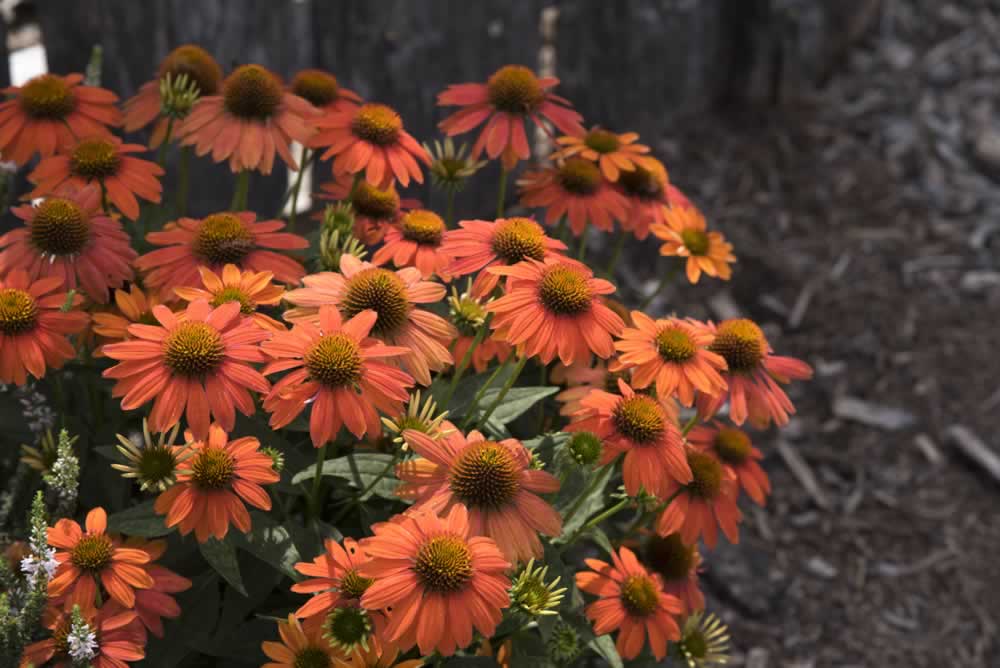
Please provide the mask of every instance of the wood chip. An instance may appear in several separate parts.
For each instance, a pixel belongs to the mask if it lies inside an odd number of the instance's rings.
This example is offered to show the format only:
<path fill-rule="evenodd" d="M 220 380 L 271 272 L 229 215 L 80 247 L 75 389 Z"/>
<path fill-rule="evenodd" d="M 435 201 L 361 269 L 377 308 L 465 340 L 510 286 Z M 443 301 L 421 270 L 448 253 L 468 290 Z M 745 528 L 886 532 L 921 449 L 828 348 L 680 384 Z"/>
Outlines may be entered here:
<path fill-rule="evenodd" d="M 790 328 L 795 329 L 799 328 L 804 318 L 813 297 L 819 285 L 818 281 L 813 280 L 808 282 L 801 290 L 794 304 L 788 317 L 787 322 Z"/>
<path fill-rule="evenodd" d="M 937 466 L 943 461 L 943 456 L 933 440 L 926 433 L 919 433 L 914 438 L 914 444 L 923 454 L 932 465 Z"/>
<path fill-rule="evenodd" d="M 963 425 L 952 425 L 946 429 L 945 433 L 949 440 L 955 445 L 971 460 L 987 472 L 1000 483 L 1000 457 L 971 431 Z"/>
<path fill-rule="evenodd" d="M 741 317 L 741 312 L 739 307 L 728 291 L 723 291 L 714 295 L 707 301 L 710 308 L 720 320 L 732 319 Z"/>
<path fill-rule="evenodd" d="M 770 656 L 768 650 L 762 647 L 755 647 L 750 649 L 746 657 L 745 668 L 768 668 L 770 665 Z"/>
<path fill-rule="evenodd" d="M 916 421 L 916 417 L 911 413 L 902 409 L 882 405 L 847 396 L 836 397 L 833 406 L 833 413 L 839 418 L 851 420 L 870 426 L 890 431 L 895 431 L 912 425 Z"/>
<path fill-rule="evenodd" d="M 812 470 L 796 449 L 783 439 L 779 438 L 777 442 L 777 450 L 787 466 L 816 504 L 816 505 L 825 510 L 829 510 L 832 506 L 829 498 L 824 490 L 820 486 Z"/>

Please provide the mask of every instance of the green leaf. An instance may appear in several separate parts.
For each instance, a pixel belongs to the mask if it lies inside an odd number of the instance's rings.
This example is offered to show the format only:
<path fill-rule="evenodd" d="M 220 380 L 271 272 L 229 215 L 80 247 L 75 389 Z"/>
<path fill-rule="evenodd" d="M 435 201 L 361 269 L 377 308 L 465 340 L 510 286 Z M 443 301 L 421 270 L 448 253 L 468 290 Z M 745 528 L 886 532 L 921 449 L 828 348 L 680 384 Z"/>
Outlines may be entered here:
<path fill-rule="evenodd" d="M 603 635 L 595 638 L 587 645 L 601 656 L 613 668 L 623 668 L 623 662 L 610 635 Z"/>
<path fill-rule="evenodd" d="M 207 542 L 198 544 L 202 555 L 212 568 L 228 583 L 236 590 L 247 597 L 247 592 L 243 583 L 235 548 L 231 543 L 210 538 Z"/>
<path fill-rule="evenodd" d="M 555 502 L 555 506 L 564 517 L 576 503 L 580 495 L 585 495 L 579 507 L 568 521 L 564 521 L 562 539 L 566 538 L 585 523 L 587 519 L 605 507 L 606 502 L 604 496 L 610 472 L 610 467 L 603 467 L 600 469 L 589 471 L 586 476 L 576 474 L 568 477 Z M 604 480 L 602 484 L 598 484 L 587 492 L 586 491 L 596 476 L 601 476 Z"/>
<path fill-rule="evenodd" d="M 149 500 L 138 505 L 108 516 L 108 526 L 111 531 L 133 536 L 148 538 L 153 538 L 166 535 L 173 530 L 164 525 L 164 516 L 156 514 L 153 508 L 154 500 Z"/>
<path fill-rule="evenodd" d="M 323 476 L 332 476 L 346 479 L 359 489 L 365 489 L 381 476 L 386 469 L 394 460 L 392 455 L 380 453 L 363 453 L 351 454 L 324 462 L 321 472 Z M 373 494 L 386 498 L 395 498 L 394 493 L 398 481 L 393 477 L 391 467 L 388 473 L 382 477 L 372 490 Z M 315 465 L 310 465 L 295 475 L 292 479 L 293 485 L 315 478 Z"/>
<path fill-rule="evenodd" d="M 584 534 L 584 536 L 588 537 L 596 543 L 610 555 L 614 550 L 606 533 L 599 527 L 596 526 L 587 530 Z"/>
<path fill-rule="evenodd" d="M 255 511 L 251 513 L 252 530 L 246 534 L 238 533 L 232 534 L 232 542 L 236 547 L 249 553 L 297 581 L 299 577 L 293 566 L 302 559 L 289 531 L 283 526 L 275 522 L 269 515 Z"/>
<path fill-rule="evenodd" d="M 492 368 L 480 374 L 470 375 L 472 369 L 466 369 L 466 374 L 460 381 L 447 407 L 441 405 L 447 393 L 451 383 L 451 377 L 438 377 L 432 384 L 430 390 L 432 395 L 442 410 L 447 409 L 451 420 L 465 415 L 474 397 L 496 369 Z M 491 387 L 496 388 L 502 387 L 513 371 L 513 366 L 509 366 L 500 372 L 494 380 Z M 480 404 L 490 405 L 483 400 Z"/>
<path fill-rule="evenodd" d="M 502 425 L 508 424 L 529 410 L 538 402 L 558 392 L 560 388 L 549 386 L 512 387 L 491 416 L 489 421 Z M 485 411 L 496 399 L 503 388 L 491 388 L 485 392 L 479 407 Z"/>

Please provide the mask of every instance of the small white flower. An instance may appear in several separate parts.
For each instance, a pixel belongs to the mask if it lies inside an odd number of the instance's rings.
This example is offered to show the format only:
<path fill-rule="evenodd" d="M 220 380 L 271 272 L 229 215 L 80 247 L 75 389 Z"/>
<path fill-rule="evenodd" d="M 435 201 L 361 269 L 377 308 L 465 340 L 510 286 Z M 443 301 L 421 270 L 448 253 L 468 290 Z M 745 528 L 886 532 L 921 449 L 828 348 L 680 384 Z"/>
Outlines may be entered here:
<path fill-rule="evenodd" d="M 96 641 L 96 636 L 93 630 L 82 619 L 78 624 L 75 619 L 66 639 L 69 649 L 69 654 L 75 661 L 80 662 L 88 661 L 92 659 L 96 656 L 98 645 Z"/>
<path fill-rule="evenodd" d="M 29 576 L 29 579 L 33 580 L 40 569 L 44 569 L 49 580 L 53 577 L 56 569 L 59 565 L 55 558 L 55 548 L 44 547 L 40 549 L 35 548 L 35 553 L 22 559 L 20 563 L 22 572 Z"/>

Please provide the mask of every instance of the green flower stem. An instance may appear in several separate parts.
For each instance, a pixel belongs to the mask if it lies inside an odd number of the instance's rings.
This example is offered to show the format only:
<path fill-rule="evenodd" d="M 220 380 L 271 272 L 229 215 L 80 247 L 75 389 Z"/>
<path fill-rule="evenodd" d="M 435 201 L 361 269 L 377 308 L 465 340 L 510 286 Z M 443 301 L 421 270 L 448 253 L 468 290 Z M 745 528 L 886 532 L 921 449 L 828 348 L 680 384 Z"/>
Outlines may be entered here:
<path fill-rule="evenodd" d="M 573 518 L 593 491 L 599 487 L 603 487 L 606 483 L 618 459 L 604 466 L 594 477 L 590 484 L 581 493 L 567 512 L 563 519 L 563 523 L 566 524 Z"/>
<path fill-rule="evenodd" d="M 450 186 L 447 190 L 447 202 L 446 206 L 445 219 L 444 219 L 446 228 L 450 228 L 453 222 L 454 216 L 454 206 L 456 194 L 456 189 Z"/>
<path fill-rule="evenodd" d="M 234 212 L 246 211 L 249 180 L 250 172 L 247 170 L 241 170 L 237 178 L 237 182 L 230 208 Z"/>
<path fill-rule="evenodd" d="M 649 305 L 673 279 L 677 273 L 677 269 L 676 267 L 664 273 L 659 283 L 653 292 L 644 299 L 638 308 L 638 310 L 644 311 Z"/>
<path fill-rule="evenodd" d="M 348 502 L 344 506 L 330 522 L 334 526 L 353 508 L 359 505 L 365 498 L 375 487 L 383 479 L 392 471 L 398 462 L 400 453 L 396 452 L 391 460 L 375 478 L 357 495 Z"/>
<path fill-rule="evenodd" d="M 160 167 L 164 167 L 166 160 L 166 156 L 171 138 L 175 118 L 169 117 L 167 127 L 163 141 L 160 146 L 157 155 L 157 163 Z"/>
<path fill-rule="evenodd" d="M 609 280 L 613 279 L 615 270 L 619 261 L 623 249 L 627 234 L 626 230 L 622 229 L 618 233 L 611 259 L 605 271 L 606 276 Z"/>
<path fill-rule="evenodd" d="M 501 167 L 501 174 L 498 187 L 497 210 L 497 218 L 502 218 L 504 214 L 508 175 L 508 171 Z"/>
<path fill-rule="evenodd" d="M 627 497 L 622 499 L 615 505 L 587 521 L 571 534 L 561 549 L 564 550 L 571 545 L 583 534 L 588 530 L 615 515 L 625 509 L 630 503 L 630 499 Z"/>
<path fill-rule="evenodd" d="M 302 157 L 301 164 L 295 179 L 291 195 L 291 208 L 287 230 L 290 234 L 295 232 L 295 228 L 297 212 L 297 203 L 303 179 L 309 160 L 309 149 L 304 147 Z"/>
<path fill-rule="evenodd" d="M 508 367 L 511 358 L 509 358 L 498 366 L 479 389 L 475 395 L 467 410 L 465 419 L 461 426 L 463 430 L 470 424 L 475 410 L 478 406 L 483 397 L 493 382 L 500 374 L 504 370 Z M 447 402 L 443 402 L 442 405 L 447 405 Z"/>
<path fill-rule="evenodd" d="M 697 423 L 698 419 L 698 414 L 697 409 L 690 419 L 685 424 L 682 430 L 682 436 L 686 437 L 689 432 Z"/>
<path fill-rule="evenodd" d="M 585 227 L 581 234 L 577 251 L 577 258 L 580 262 L 584 262 L 586 253 L 587 243 L 587 236 L 588 229 Z"/>
<path fill-rule="evenodd" d="M 179 163 L 179 179 L 177 197 L 176 201 L 177 205 L 177 216 L 184 216 L 186 213 L 187 202 L 189 189 L 189 162 L 191 151 L 190 147 L 185 146 L 180 148 Z"/>
<path fill-rule="evenodd" d="M 545 399 L 543 398 L 539 403 L 538 434 L 544 433 L 545 419 L 546 412 L 545 409 Z M 547 378 L 548 365 L 540 362 L 539 386 L 543 387 L 547 386 L 548 379 Z"/>
<path fill-rule="evenodd" d="M 502 388 L 495 399 L 483 415 L 482 415 L 476 424 L 481 427 L 487 423 L 490 417 L 506 396 L 511 388 L 518 378 L 528 359 L 527 356 L 522 356 L 510 377 Z"/>
<path fill-rule="evenodd" d="M 322 484 L 322 468 L 325 460 L 328 443 L 324 443 L 318 450 L 314 473 L 313 483 L 309 501 L 309 505 L 311 513 L 314 519 L 319 519 L 321 503 L 320 495 Z"/>
<path fill-rule="evenodd" d="M 460 380 L 471 362 L 475 350 L 485 337 L 494 314 L 492 312 L 487 315 L 469 347 L 463 356 L 455 370 L 452 381 L 450 385 L 447 393 L 440 405 L 447 406 L 452 398 Z"/>

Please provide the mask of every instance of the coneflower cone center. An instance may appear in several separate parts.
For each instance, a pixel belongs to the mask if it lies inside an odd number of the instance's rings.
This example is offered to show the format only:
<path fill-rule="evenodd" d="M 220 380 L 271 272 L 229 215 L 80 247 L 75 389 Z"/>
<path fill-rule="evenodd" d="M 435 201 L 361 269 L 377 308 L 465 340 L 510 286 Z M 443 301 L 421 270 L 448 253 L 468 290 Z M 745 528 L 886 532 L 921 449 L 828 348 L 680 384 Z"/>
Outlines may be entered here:
<path fill-rule="evenodd" d="M 84 535 L 71 550 L 70 557 L 72 564 L 81 570 L 93 573 L 101 571 L 111 563 L 114 547 L 110 538 L 102 533 L 93 535 Z"/>
<path fill-rule="evenodd" d="M 406 323 L 411 306 L 407 296 L 405 284 L 393 271 L 377 268 L 369 268 L 359 272 L 350 279 L 341 305 L 345 318 L 351 318 L 367 308 L 373 310 L 379 315 L 372 331 L 378 336 L 387 336 L 395 333 Z"/>
<path fill-rule="evenodd" d="M 742 464 L 751 456 L 752 446 L 749 436 L 741 430 L 732 428 L 721 428 L 714 438 L 714 445 L 716 452 L 721 460 L 729 464 L 736 465 Z"/>
<path fill-rule="evenodd" d="M 355 136 L 378 146 L 383 146 L 395 143 L 403 127 L 401 117 L 390 107 L 380 104 L 364 104 L 356 113 L 351 123 L 351 128 Z"/>
<path fill-rule="evenodd" d="M 332 665 L 328 653 L 322 649 L 317 647 L 304 647 L 295 653 L 293 665 L 294 668 L 328 668 Z"/>
<path fill-rule="evenodd" d="M 351 203 L 356 213 L 360 216 L 382 221 L 393 219 L 399 211 L 400 201 L 398 194 L 392 188 L 381 189 L 365 181 L 361 181 L 354 190 L 354 194 L 352 198 Z"/>
<path fill-rule="evenodd" d="M 556 265 L 546 270 L 539 284 L 539 298 L 542 305 L 549 311 L 557 315 L 578 315 L 588 311 L 592 304 L 592 296 L 585 277 L 568 266 L 562 265 Z"/>
<path fill-rule="evenodd" d="M 584 431 L 579 431 L 572 434 L 567 446 L 573 458 L 582 465 L 590 465 L 596 462 L 602 451 L 602 444 L 600 439 L 595 433 Z"/>
<path fill-rule="evenodd" d="M 161 64 L 159 71 L 159 79 L 163 79 L 169 73 L 174 80 L 184 74 L 196 84 L 200 95 L 205 96 L 215 95 L 218 91 L 222 76 L 220 67 L 211 55 L 203 49 L 195 45 L 183 45 L 171 51 Z"/>
<path fill-rule="evenodd" d="M 333 609 L 328 615 L 325 621 L 325 635 L 331 643 L 345 649 L 350 649 L 364 642 L 371 633 L 373 626 L 368 612 L 357 606 L 345 606 Z"/>
<path fill-rule="evenodd" d="M 642 617 L 650 615 L 657 609 L 659 602 L 659 594 L 653 582 L 647 575 L 633 575 L 627 577 L 621 588 L 621 597 L 623 605 L 631 615 Z"/>
<path fill-rule="evenodd" d="M 650 171 L 636 165 L 634 170 L 628 171 L 621 171 L 618 181 L 627 195 L 643 199 L 650 199 L 657 198 L 662 192 L 663 185 L 657 177 Z"/>
<path fill-rule="evenodd" d="M 240 310 L 243 315 L 250 315 L 254 313 L 256 309 L 256 304 L 241 288 L 233 286 L 228 286 L 214 295 L 210 303 L 214 308 L 230 302 L 238 302 L 240 305 Z"/>
<path fill-rule="evenodd" d="M 450 488 L 457 498 L 468 506 L 491 509 L 500 509 L 511 503 L 520 488 L 520 470 L 511 453 L 503 446 L 494 442 L 486 441 L 471 445 L 461 452 L 453 464 L 450 475 Z"/>
<path fill-rule="evenodd" d="M 160 482 L 169 480 L 173 477 L 177 463 L 176 457 L 170 449 L 161 447 L 148 447 L 142 449 L 136 466 L 139 482 L 155 485 Z"/>
<path fill-rule="evenodd" d="M 222 94 L 224 106 L 229 113 L 242 119 L 261 121 L 270 118 L 281 104 L 283 93 L 281 84 L 277 77 L 263 67 L 253 64 L 240 66 L 224 81 Z"/>
<path fill-rule="evenodd" d="M 43 200 L 35 209 L 33 218 L 30 224 L 30 236 L 32 245 L 43 253 L 56 256 L 74 255 L 83 250 L 90 238 L 91 229 L 88 217 L 76 203 L 67 199 L 54 197 Z"/>
<path fill-rule="evenodd" d="M 425 210 L 412 210 L 403 216 L 401 226 L 403 238 L 418 244 L 436 246 L 440 244 L 445 230 L 445 225 L 442 219 L 435 213 Z"/>
<path fill-rule="evenodd" d="M 191 480 L 198 488 L 212 490 L 222 489 L 228 486 L 235 474 L 235 460 L 225 449 L 217 447 L 206 447 L 195 456 L 191 464 Z"/>
<path fill-rule="evenodd" d="M 619 138 L 615 133 L 600 129 L 595 129 L 588 132 L 584 139 L 584 144 L 589 148 L 601 154 L 611 153 L 615 151 L 619 148 L 620 144 Z"/>
<path fill-rule="evenodd" d="M 511 265 L 526 259 L 543 260 L 545 255 L 544 232 L 540 226 L 535 221 L 525 218 L 511 218 L 497 223 L 491 243 L 492 249 L 506 264 Z"/>
<path fill-rule="evenodd" d="M 238 264 L 252 251 L 255 245 L 253 236 L 240 217 L 231 213 L 219 213 L 208 216 L 203 220 L 196 233 L 193 245 L 194 254 L 211 264 Z"/>
<path fill-rule="evenodd" d="M 706 232 L 698 229 L 689 228 L 681 231 L 681 238 L 685 246 L 692 256 L 704 256 L 707 252 L 709 248 L 709 240 Z"/>
<path fill-rule="evenodd" d="M 649 444 L 659 440 L 666 427 L 664 414 L 662 409 L 652 397 L 638 394 L 621 400 L 612 412 L 612 420 L 617 431 L 625 436 L 631 441 L 638 444 Z"/>
<path fill-rule="evenodd" d="M 476 299 L 466 296 L 452 300 L 450 309 L 452 322 L 463 336 L 475 336 L 485 319 L 486 312 L 482 304 Z"/>
<path fill-rule="evenodd" d="M 291 87 L 293 94 L 298 95 L 317 107 L 323 107 L 337 100 L 339 96 L 339 87 L 337 79 L 333 75 L 319 70 L 305 70 L 298 73 L 293 79 Z"/>
<path fill-rule="evenodd" d="M 79 142 L 70 155 L 70 168 L 75 175 L 87 179 L 101 179 L 116 175 L 121 163 L 121 159 L 113 142 L 103 139 L 90 139 Z"/>
<path fill-rule="evenodd" d="M 578 195 L 589 195 L 595 192 L 600 184 L 602 178 L 599 168 L 592 162 L 579 158 L 569 158 L 562 166 L 558 167 L 557 180 L 566 191 Z"/>
<path fill-rule="evenodd" d="M 696 348 L 690 335 L 679 327 L 666 327 L 658 332 L 655 338 L 655 342 L 659 355 L 664 361 L 678 363 L 687 362 L 695 356 Z"/>
<path fill-rule="evenodd" d="M 308 349 L 304 357 L 305 365 L 312 379 L 330 388 L 339 388 L 353 386 L 361 377 L 363 363 L 359 344 L 347 334 L 335 333 L 321 337 Z"/>
<path fill-rule="evenodd" d="M 177 375 L 192 378 L 199 378 L 216 369 L 221 363 L 224 357 L 224 346 L 220 332 L 205 322 L 195 321 L 181 322 L 164 340 L 164 363 Z"/>
<path fill-rule="evenodd" d="M 674 533 L 662 538 L 657 536 L 650 540 L 648 550 L 650 563 L 662 576 L 666 581 L 675 581 L 688 578 L 694 565 L 695 555 L 693 546 L 685 545 L 679 534 Z"/>
<path fill-rule="evenodd" d="M 752 321 L 745 319 L 736 319 L 722 322 L 718 327 L 714 341 L 709 345 L 709 350 L 718 354 L 726 361 L 730 372 L 749 372 L 757 369 L 763 359 L 766 352 L 766 340 L 761 329 Z"/>
<path fill-rule="evenodd" d="M 7 335 L 16 335 L 28 332 L 36 327 L 38 320 L 38 310 L 36 300 L 26 291 L 14 288 L 0 288 L 0 333 Z"/>
<path fill-rule="evenodd" d="M 685 634 L 679 644 L 682 654 L 689 656 L 695 659 L 704 659 L 708 652 L 708 642 L 704 635 L 701 631 L 696 629 Z"/>
<path fill-rule="evenodd" d="M 341 579 L 339 590 L 343 597 L 351 599 L 360 599 L 367 589 L 374 583 L 374 579 L 361 576 L 357 571 L 352 569 L 347 571 Z"/>
<path fill-rule="evenodd" d="M 523 114 L 534 112 L 544 100 L 545 94 L 536 75 L 527 67 L 515 65 L 509 65 L 503 67 L 490 76 L 487 82 L 487 92 L 489 101 L 497 110 L 509 113 Z"/>
<path fill-rule="evenodd" d="M 687 451 L 687 462 L 692 473 L 693 479 L 687 486 L 688 491 L 695 496 L 707 500 L 714 499 L 720 492 L 723 473 L 721 464 L 710 455 L 695 451 Z"/>
<path fill-rule="evenodd" d="M 434 592 L 449 593 L 458 591 L 464 588 L 473 575 L 471 550 L 463 539 L 457 536 L 443 535 L 429 539 L 419 549 L 413 567 L 415 572 L 425 587 Z"/>
<path fill-rule="evenodd" d="M 76 107 L 76 100 L 69 85 L 60 77 L 54 75 L 44 74 L 30 80 L 19 90 L 19 99 L 22 110 L 30 117 L 41 120 L 61 120 L 70 114 Z"/>

